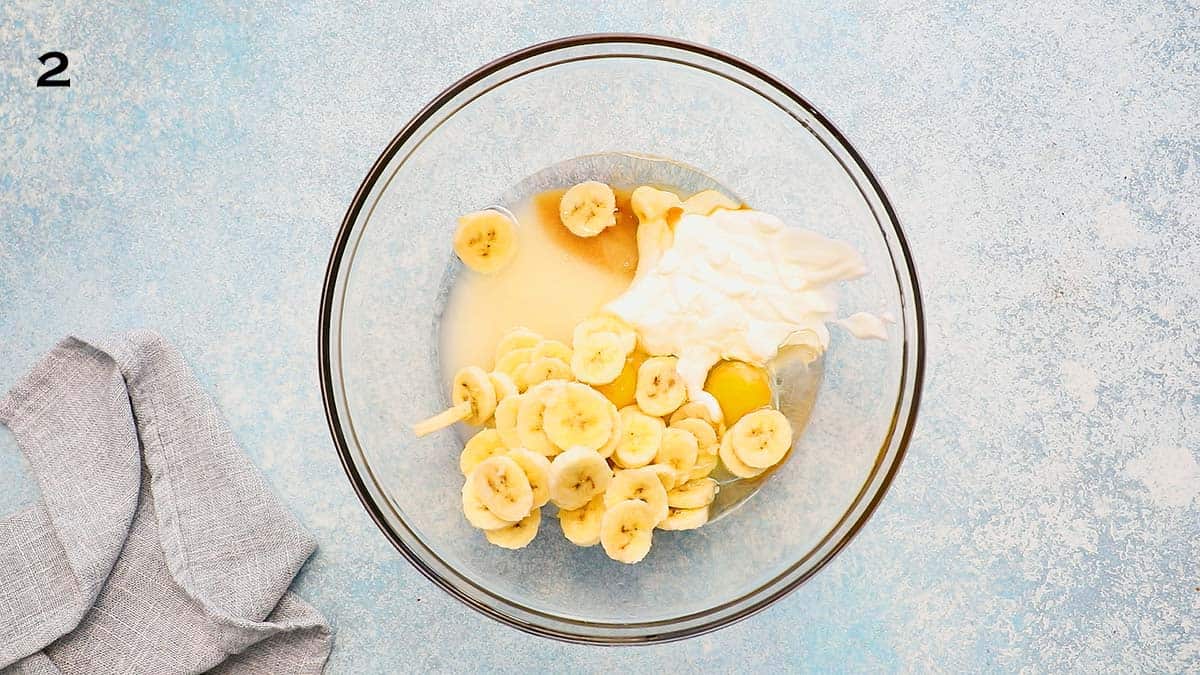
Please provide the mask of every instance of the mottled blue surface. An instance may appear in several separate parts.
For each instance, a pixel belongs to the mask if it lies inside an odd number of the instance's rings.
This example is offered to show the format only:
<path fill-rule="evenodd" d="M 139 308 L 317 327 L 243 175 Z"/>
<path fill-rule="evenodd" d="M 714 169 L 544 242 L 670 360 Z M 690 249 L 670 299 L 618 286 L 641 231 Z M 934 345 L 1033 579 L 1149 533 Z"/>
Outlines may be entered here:
<path fill-rule="evenodd" d="M 339 629 L 330 671 L 702 669 L 1103 671 L 1200 669 L 1200 115 L 1200 6 L 1193 2 L 938 4 L 907 2 L 844 6 L 758 2 L 623 3 L 619 10 L 570 10 L 529 2 L 496 9 L 414 2 L 383 9 L 371 3 L 205 7 L 202 3 L 140 11 L 75 2 L 0 5 L 0 388 L 7 388 L 61 335 L 150 326 L 180 345 L 265 476 L 321 543 L 298 587 Z M 328 439 L 317 386 L 315 325 L 321 280 L 333 235 L 361 177 L 400 126 L 443 87 L 485 61 L 532 42 L 581 31 L 659 32 L 710 44 L 756 63 L 795 86 L 837 123 L 877 171 L 905 226 L 925 288 L 930 356 L 922 414 L 904 467 L 879 511 L 853 544 L 810 583 L 758 616 L 714 634 L 667 646 L 616 650 L 564 645 L 528 636 L 484 619 L 445 595 L 408 566 L 376 530 L 350 490 Z M 0 510 L 36 498 L 6 432 L 0 434 Z M 53 49 L 70 55 L 70 89 L 34 89 L 38 55 Z"/>

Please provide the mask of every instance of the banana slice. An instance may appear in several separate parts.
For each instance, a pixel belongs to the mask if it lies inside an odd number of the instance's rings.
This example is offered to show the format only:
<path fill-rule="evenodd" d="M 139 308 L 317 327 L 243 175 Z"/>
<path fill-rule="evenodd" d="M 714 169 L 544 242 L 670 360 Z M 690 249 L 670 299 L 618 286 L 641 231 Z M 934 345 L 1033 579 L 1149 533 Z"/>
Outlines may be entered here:
<path fill-rule="evenodd" d="M 436 415 L 413 425 L 412 429 L 415 435 L 420 437 L 449 426 L 461 420 L 473 425 L 482 426 L 491 417 L 497 404 L 496 392 L 487 372 L 475 366 L 468 366 L 457 372 L 453 381 L 451 391 L 452 407 Z"/>
<path fill-rule="evenodd" d="M 571 362 L 571 370 L 577 379 L 588 384 L 601 385 L 610 383 L 617 379 L 625 366 L 628 353 L 624 349 L 623 339 L 615 333 L 607 332 L 586 333 L 576 341 Z"/>
<path fill-rule="evenodd" d="M 609 439 L 598 451 L 601 456 L 607 458 L 611 457 L 622 438 L 622 424 L 621 417 L 617 408 L 610 403 L 608 409 L 611 422 L 611 430 Z"/>
<path fill-rule="evenodd" d="M 561 509 L 557 512 L 561 528 L 566 538 L 576 545 L 586 547 L 596 545 L 600 540 L 600 531 L 602 518 L 605 511 L 604 496 L 600 494 L 595 496 L 585 505 L 577 509 Z"/>
<path fill-rule="evenodd" d="M 615 224 L 616 201 L 614 192 L 608 185 L 595 181 L 588 181 L 576 185 L 567 190 L 560 200 L 559 213 L 563 225 L 574 234 L 581 237 L 593 237 Z"/>
<path fill-rule="evenodd" d="M 495 428 L 505 446 L 509 448 L 514 448 L 522 446 L 522 442 L 517 430 L 517 417 L 522 395 L 504 397 L 498 404 L 494 413 Z"/>
<path fill-rule="evenodd" d="M 671 508 L 682 509 L 695 509 L 705 507 L 712 503 L 719 489 L 717 482 L 709 477 L 690 481 L 679 486 L 667 493 L 667 503 Z"/>
<path fill-rule="evenodd" d="M 777 410 L 770 408 L 765 408 L 748 413 L 739 419 L 727 433 L 727 437 L 731 437 L 731 445 L 738 458 L 748 466 L 760 469 L 768 468 L 778 463 L 791 448 L 792 440 L 792 429 L 785 416 Z"/>
<path fill-rule="evenodd" d="M 560 452 L 560 448 L 553 443 L 545 433 L 543 415 L 548 403 L 553 400 L 564 383 L 560 381 L 549 381 L 534 386 L 523 395 L 517 412 L 516 429 L 520 441 L 519 445 L 548 457 L 552 457 Z"/>
<path fill-rule="evenodd" d="M 458 219 L 458 227 L 455 233 L 453 242 L 455 251 L 466 266 L 483 274 L 493 274 L 507 266 L 515 256 L 517 249 L 516 225 L 506 215 L 494 210 L 484 210 L 466 214 Z"/>
<path fill-rule="evenodd" d="M 516 522 L 525 517 L 533 507 L 533 498 L 531 486 L 523 470 L 512 458 L 502 455 L 487 458 L 475 468 L 468 479 L 475 494 L 488 510 L 501 519 Z"/>
<path fill-rule="evenodd" d="M 546 357 L 534 357 L 530 362 L 518 368 L 516 382 L 519 389 L 523 391 L 534 385 L 551 380 L 572 380 L 572 371 L 570 366 L 558 358 Z"/>
<path fill-rule="evenodd" d="M 519 392 L 515 383 L 511 377 L 505 373 L 499 371 L 489 372 L 489 378 L 496 393 L 498 403 L 506 398 L 518 395 Z"/>
<path fill-rule="evenodd" d="M 572 348 L 560 341 L 547 339 L 541 341 L 534 346 L 533 356 L 534 360 L 545 357 L 554 358 L 569 364 L 572 360 L 573 354 Z"/>
<path fill-rule="evenodd" d="M 645 414 L 635 406 L 628 406 L 619 410 L 621 433 L 621 439 L 618 443 L 612 456 L 617 465 L 626 468 L 636 468 L 644 466 L 652 462 L 662 442 L 665 426 L 660 419 Z"/>
<path fill-rule="evenodd" d="M 462 488 L 462 502 L 465 517 L 472 526 L 482 530 L 492 530 L 507 527 L 514 523 L 496 517 L 478 498 L 473 490 L 469 479 Z"/>
<path fill-rule="evenodd" d="M 673 422 L 668 426 L 689 431 L 697 439 L 697 459 L 689 475 L 689 479 L 698 479 L 709 475 L 718 463 L 719 440 L 716 433 L 708 423 L 698 418 L 684 418 Z"/>
<path fill-rule="evenodd" d="M 494 429 L 483 429 L 469 439 L 460 455 L 460 469 L 465 476 L 470 475 L 478 465 L 490 457 L 505 453 L 506 447 L 499 433 Z"/>
<path fill-rule="evenodd" d="M 732 210 L 740 209 L 742 205 L 738 202 L 715 190 L 705 190 L 694 195 L 683 201 L 682 206 L 685 213 L 693 214 L 708 215 L 719 209 Z"/>
<path fill-rule="evenodd" d="M 595 496 L 604 492 L 612 479 L 612 472 L 604 458 L 594 450 L 580 446 L 569 448 L 551 461 L 550 484 L 550 498 L 557 506 L 564 509 L 576 509 L 585 505 Z"/>
<path fill-rule="evenodd" d="M 550 441 L 560 448 L 583 446 L 597 451 L 607 444 L 612 434 L 611 403 L 598 392 L 587 385 L 572 382 L 564 384 L 558 394 L 550 400 L 543 413 L 543 429 Z"/>
<path fill-rule="evenodd" d="M 696 529 L 707 523 L 709 518 L 709 506 L 690 509 L 669 508 L 668 516 L 658 524 L 658 529 L 675 531 Z"/>
<path fill-rule="evenodd" d="M 572 344 L 577 346 L 579 341 L 587 335 L 598 333 L 613 333 L 619 337 L 625 357 L 637 347 L 637 332 L 630 324 L 615 315 L 607 313 L 602 313 L 584 320 L 575 326 L 572 337 Z"/>
<path fill-rule="evenodd" d="M 550 461 L 542 455 L 524 448 L 514 448 L 504 453 L 518 464 L 525 474 L 531 489 L 533 500 L 532 505 L 534 509 L 544 506 L 549 500 L 549 487 Z"/>
<path fill-rule="evenodd" d="M 684 419 L 699 419 L 708 423 L 719 438 L 725 432 L 725 423 L 720 413 L 719 407 L 714 411 L 702 401 L 689 401 L 676 410 L 669 418 L 668 423 L 673 426 L 677 421 Z"/>
<path fill-rule="evenodd" d="M 728 432 L 722 437 L 719 449 L 719 459 L 729 472 L 740 478 L 753 478 L 762 474 L 765 469 L 760 469 L 748 466 L 738 458 L 732 447 L 732 435 Z"/>
<path fill-rule="evenodd" d="M 646 502 L 641 500 L 626 500 L 616 504 L 606 510 L 602 518 L 600 541 L 607 555 L 614 560 L 631 564 L 641 561 L 649 551 L 652 544 L 653 530 L 658 520 L 658 512 Z"/>
<path fill-rule="evenodd" d="M 677 427 L 665 429 L 660 447 L 653 460 L 655 464 L 663 464 L 671 467 L 676 473 L 680 481 L 687 479 L 696 464 L 698 453 L 698 442 L 695 436 L 688 431 Z"/>
<path fill-rule="evenodd" d="M 530 363 L 533 357 L 533 347 L 524 347 L 510 350 L 501 355 L 495 362 L 495 372 L 500 372 L 505 374 L 511 378 L 515 384 L 518 382 L 518 373 L 521 368 Z"/>
<path fill-rule="evenodd" d="M 542 341 L 542 337 L 537 333 L 525 327 L 515 327 L 506 332 L 497 345 L 495 352 L 495 359 L 497 362 L 506 354 L 517 349 L 530 348 L 534 347 Z"/>
<path fill-rule="evenodd" d="M 678 409 L 686 399 L 686 385 L 676 370 L 677 358 L 660 356 L 647 359 L 639 368 L 636 393 L 637 404 L 645 413 L 660 417 L 668 415 Z"/>
<path fill-rule="evenodd" d="M 667 516 L 668 502 L 668 494 L 654 469 L 645 467 L 638 469 L 628 469 L 617 471 L 604 494 L 605 508 L 611 508 L 624 500 L 639 499 L 647 503 L 653 510 L 656 515 L 654 522 L 655 525 Z"/>
<path fill-rule="evenodd" d="M 674 469 L 667 465 L 663 464 L 651 464 L 642 468 L 655 472 L 663 486 L 665 490 L 669 491 L 675 487 L 681 479 L 676 473 Z"/>
<path fill-rule="evenodd" d="M 488 530 L 484 530 L 484 535 L 491 544 L 504 548 L 516 550 L 525 547 L 536 537 L 540 523 L 540 509 L 534 509 L 519 521 L 503 528 Z"/>

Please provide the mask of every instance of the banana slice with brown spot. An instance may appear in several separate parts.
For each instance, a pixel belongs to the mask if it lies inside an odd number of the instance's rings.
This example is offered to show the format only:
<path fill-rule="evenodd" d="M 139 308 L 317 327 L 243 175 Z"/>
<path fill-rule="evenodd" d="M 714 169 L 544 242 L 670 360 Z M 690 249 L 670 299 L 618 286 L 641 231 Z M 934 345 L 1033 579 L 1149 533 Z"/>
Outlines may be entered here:
<path fill-rule="evenodd" d="M 574 234 L 581 237 L 594 237 L 616 223 L 616 202 L 615 195 L 611 187 L 597 181 L 587 181 L 576 185 L 567 190 L 560 199 L 559 214 L 563 225 Z"/>
<path fill-rule="evenodd" d="M 505 215 L 497 211 L 489 209 L 466 214 L 459 219 L 453 242 L 455 252 L 467 267 L 483 274 L 493 274 L 505 268 L 513 259 L 517 252 L 517 237 L 515 223 Z"/>
<path fill-rule="evenodd" d="M 469 479 L 462 488 L 462 503 L 465 517 L 472 526 L 482 530 L 492 530 L 506 527 L 514 523 L 501 519 L 494 515 L 478 498 L 473 490 Z"/>
<path fill-rule="evenodd" d="M 693 480 L 676 487 L 667 493 L 667 502 L 670 507 L 678 509 L 694 509 L 708 506 L 713 502 L 719 489 L 718 483 L 709 477 Z"/>
<path fill-rule="evenodd" d="M 654 527 L 659 520 L 657 511 L 644 500 L 625 500 L 608 508 L 602 517 L 600 542 L 606 554 L 614 560 L 629 564 L 636 563 L 642 560 L 651 549 Z"/>
<path fill-rule="evenodd" d="M 710 424 L 698 418 L 683 418 L 671 423 L 669 427 L 687 430 L 697 439 L 697 459 L 687 478 L 693 479 L 702 478 L 709 475 L 716 467 L 718 463 L 719 442 L 717 435 Z"/>
<path fill-rule="evenodd" d="M 533 496 L 529 481 L 519 464 L 510 457 L 501 455 L 488 458 L 479 464 L 472 472 L 468 479 L 475 494 L 488 510 L 501 519 L 516 522 L 525 517 L 533 507 Z"/>
<path fill-rule="evenodd" d="M 470 438 L 466 443 L 460 455 L 460 469 L 465 476 L 469 476 L 480 463 L 493 456 L 505 453 L 507 449 L 500 435 L 496 429 L 483 429 Z"/>
<path fill-rule="evenodd" d="M 612 478 L 612 472 L 604 458 L 594 450 L 581 446 L 577 446 L 568 449 L 554 458 L 551 464 L 550 493 L 551 499 L 558 507 L 569 510 L 582 507 L 598 494 L 602 494 L 607 488 Z"/>
<path fill-rule="evenodd" d="M 522 548 L 529 544 L 537 535 L 541 519 L 540 510 L 535 508 L 527 515 L 519 521 L 504 528 L 485 530 L 484 534 L 488 541 L 494 545 L 504 548 L 514 550 Z"/>
<path fill-rule="evenodd" d="M 651 463 L 656 455 L 661 444 L 665 427 L 661 419 L 647 415 L 635 406 L 629 406 L 619 411 L 621 427 L 621 438 L 616 447 L 612 456 L 617 465 L 626 468 L 638 468 Z"/>
<path fill-rule="evenodd" d="M 709 519 L 709 505 L 700 508 L 690 509 L 669 508 L 668 516 L 656 526 L 661 530 L 675 531 L 696 529 L 707 523 Z"/>
<path fill-rule="evenodd" d="M 731 445 L 738 458 L 748 466 L 760 469 L 768 468 L 778 463 L 792 447 L 792 430 L 790 424 L 784 415 L 776 409 L 765 408 L 748 413 L 739 419 L 727 433 L 727 437 L 731 437 Z"/>
<path fill-rule="evenodd" d="M 620 502 L 632 499 L 639 499 L 651 506 L 656 516 L 655 525 L 667 516 L 668 502 L 668 494 L 654 469 L 645 467 L 637 469 L 626 469 L 617 471 L 604 494 L 606 508 L 611 508 Z"/>
<path fill-rule="evenodd" d="M 686 386 L 676 369 L 677 361 L 675 357 L 658 356 L 647 359 L 639 368 L 636 395 L 637 404 L 645 413 L 659 417 L 666 416 L 677 410 L 686 400 Z"/>
<path fill-rule="evenodd" d="M 565 383 L 556 395 L 548 403 L 543 414 L 543 427 L 546 435 L 557 447 L 583 446 L 597 451 L 607 444 L 612 434 L 611 403 L 598 392 L 587 385 L 572 382 Z"/>
<path fill-rule="evenodd" d="M 551 357 L 534 357 L 530 362 L 518 368 L 516 382 L 519 389 L 523 391 L 539 383 L 552 380 L 572 380 L 572 372 L 570 366 L 559 359 Z"/>
<path fill-rule="evenodd" d="M 420 437 L 449 426 L 460 420 L 480 427 L 491 418 L 497 404 L 496 392 L 488 373 L 475 366 L 468 366 L 458 371 L 454 378 L 451 389 L 452 408 L 413 425 L 413 431 L 416 436 Z"/>
<path fill-rule="evenodd" d="M 561 451 L 560 447 L 554 444 L 544 432 L 544 413 L 547 406 L 556 396 L 558 391 L 566 384 L 560 381 L 548 381 L 536 385 L 523 394 L 517 411 L 516 430 L 520 441 L 520 445 L 548 457 L 552 457 Z"/>
<path fill-rule="evenodd" d="M 577 509 L 559 509 L 558 516 L 561 528 L 566 538 L 573 543 L 579 546 L 588 547 L 599 543 L 601 523 L 605 510 L 603 493 L 595 496 L 585 505 Z"/>
<path fill-rule="evenodd" d="M 679 481 L 687 480 L 696 464 L 698 453 L 698 443 L 696 437 L 687 430 L 676 427 L 670 427 L 664 430 L 662 441 L 653 461 L 656 464 L 661 464 L 669 466 L 675 471 Z"/>
<path fill-rule="evenodd" d="M 549 484 L 551 464 L 545 456 L 524 448 L 514 448 L 504 453 L 516 462 L 525 474 L 530 486 L 533 499 L 533 508 L 537 509 L 549 502 Z"/>
<path fill-rule="evenodd" d="M 733 449 L 732 442 L 732 436 L 728 432 L 722 437 L 719 449 L 719 458 L 721 462 L 730 473 L 737 477 L 747 479 L 756 477 L 762 474 L 766 470 L 748 466 L 737 456 Z"/>
<path fill-rule="evenodd" d="M 625 367 L 627 353 L 624 349 L 622 340 L 617 334 L 609 332 L 597 332 L 583 335 L 580 339 L 576 340 L 571 362 L 571 370 L 579 381 L 594 385 L 602 385 L 614 382 Z"/>

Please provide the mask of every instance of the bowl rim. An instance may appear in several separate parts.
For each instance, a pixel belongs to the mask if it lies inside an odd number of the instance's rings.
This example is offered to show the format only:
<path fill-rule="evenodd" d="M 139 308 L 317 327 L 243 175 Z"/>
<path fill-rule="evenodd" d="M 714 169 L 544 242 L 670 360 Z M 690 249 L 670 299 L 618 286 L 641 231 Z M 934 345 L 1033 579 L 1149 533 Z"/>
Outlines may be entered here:
<path fill-rule="evenodd" d="M 340 461 L 359 500 L 382 533 L 414 568 L 444 591 L 477 612 L 523 632 L 571 643 L 608 645 L 653 644 L 682 640 L 715 631 L 758 613 L 808 581 L 850 543 L 869 520 L 887 492 L 904 459 L 915 427 L 923 388 L 925 364 L 924 309 L 917 272 L 910 249 L 894 207 L 878 179 L 847 137 L 820 111 L 788 84 L 743 59 L 713 48 L 677 38 L 633 33 L 594 33 L 557 38 L 525 47 L 490 61 L 451 84 L 417 112 L 391 140 L 360 183 L 337 232 L 326 269 L 319 309 L 317 339 L 318 374 L 327 424 Z M 399 148 L 437 111 L 464 90 L 493 73 L 532 57 L 561 49 L 605 43 L 630 43 L 677 49 L 720 61 L 765 82 L 803 109 L 825 127 L 858 168 L 879 200 L 893 227 L 912 291 L 914 359 L 908 415 L 893 419 L 893 428 L 900 427 L 895 456 L 875 492 L 843 535 L 809 570 L 734 613 L 684 628 L 639 636 L 599 636 L 567 632 L 523 622 L 467 595 L 429 567 L 387 524 L 380 507 L 370 495 L 363 477 L 353 461 L 342 424 L 338 418 L 330 340 L 339 273 L 354 226 L 368 196 Z M 869 475 L 859 494 L 868 488 L 873 479 Z M 671 619 L 650 624 L 671 624 Z"/>

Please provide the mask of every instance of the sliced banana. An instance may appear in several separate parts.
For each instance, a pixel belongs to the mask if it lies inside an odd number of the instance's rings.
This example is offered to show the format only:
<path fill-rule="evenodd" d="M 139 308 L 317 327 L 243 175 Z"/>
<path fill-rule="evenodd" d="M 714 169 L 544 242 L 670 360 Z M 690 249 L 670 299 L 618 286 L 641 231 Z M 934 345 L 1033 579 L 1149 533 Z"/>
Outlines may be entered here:
<path fill-rule="evenodd" d="M 497 529 L 485 530 L 484 535 L 491 544 L 504 548 L 516 550 L 525 547 L 536 537 L 540 523 L 540 509 L 535 508 L 521 520 L 506 527 Z"/>
<path fill-rule="evenodd" d="M 572 343 L 578 349 L 577 345 L 585 336 L 597 333 L 612 333 L 618 336 L 625 357 L 637 347 L 637 332 L 630 324 L 615 315 L 607 313 L 602 313 L 591 317 L 577 324 L 573 331 Z"/>
<path fill-rule="evenodd" d="M 686 401 L 686 386 L 676 369 L 677 361 L 675 357 L 658 356 L 647 359 L 639 368 L 636 393 L 637 404 L 645 413 L 660 417 L 668 415 L 677 410 Z"/>
<path fill-rule="evenodd" d="M 709 507 L 705 506 L 700 508 L 688 509 L 670 508 L 668 515 L 663 521 L 658 524 L 659 529 L 672 531 L 697 529 L 707 523 L 709 518 Z"/>
<path fill-rule="evenodd" d="M 559 359 L 565 363 L 571 363 L 573 355 L 572 348 L 560 341 L 547 339 L 539 342 L 534 348 L 533 357 L 534 359 L 546 357 Z"/>
<path fill-rule="evenodd" d="M 513 448 L 523 446 L 517 430 L 517 417 L 519 408 L 523 395 L 518 395 L 506 397 L 499 402 L 494 413 L 495 429 L 506 447 Z"/>
<path fill-rule="evenodd" d="M 770 408 L 765 408 L 748 413 L 740 418 L 729 430 L 726 435 L 731 438 L 731 445 L 738 458 L 748 466 L 760 469 L 768 468 L 778 463 L 792 447 L 792 430 L 789 422 L 780 411 Z"/>
<path fill-rule="evenodd" d="M 499 271 L 508 265 L 517 253 L 517 237 L 515 223 L 505 215 L 496 210 L 484 210 L 466 214 L 459 219 L 453 242 L 454 250 L 466 266 L 482 274 L 492 274 Z"/>
<path fill-rule="evenodd" d="M 677 475 L 674 469 L 667 465 L 663 464 L 651 464 L 642 468 L 655 472 L 663 486 L 665 490 L 669 491 L 675 487 L 680 481 L 681 477 Z"/>
<path fill-rule="evenodd" d="M 501 519 L 494 515 L 478 498 L 474 492 L 469 479 L 462 488 L 462 503 L 465 517 L 472 526 L 482 530 L 492 530 L 506 527 L 514 523 Z"/>
<path fill-rule="evenodd" d="M 616 472 L 604 494 L 606 508 L 611 508 L 624 500 L 639 499 L 647 503 L 657 515 L 654 521 L 655 525 L 667 516 L 668 502 L 668 494 L 654 469 L 645 467 L 637 469 L 625 469 Z"/>
<path fill-rule="evenodd" d="M 621 373 L 625 365 L 627 355 L 622 338 L 615 333 L 607 332 L 587 333 L 576 340 L 571 363 L 571 370 L 577 379 L 588 384 L 601 385 L 613 382 Z"/>
<path fill-rule="evenodd" d="M 460 469 L 465 476 L 470 475 L 479 464 L 489 458 L 506 452 L 505 444 L 496 429 L 483 429 L 470 438 L 466 443 L 460 455 Z"/>
<path fill-rule="evenodd" d="M 539 508 L 549 502 L 549 486 L 550 462 L 545 456 L 524 448 L 514 448 L 504 453 L 519 465 L 525 474 L 531 489 L 534 509 Z"/>
<path fill-rule="evenodd" d="M 522 395 L 517 414 L 516 427 L 521 446 L 549 457 L 560 453 L 560 448 L 553 443 L 545 433 L 543 416 L 547 405 L 555 396 L 564 383 L 560 381 L 548 381 L 535 386 Z"/>
<path fill-rule="evenodd" d="M 658 512 L 646 502 L 641 500 L 626 500 L 616 504 L 606 510 L 602 518 L 600 541 L 607 555 L 614 560 L 631 564 L 641 561 L 649 551 L 652 544 L 653 530 L 658 520 Z"/>
<path fill-rule="evenodd" d="M 533 507 L 533 498 L 531 486 L 521 466 L 511 458 L 503 455 L 497 455 L 489 458 L 480 463 L 472 472 L 468 479 L 475 494 L 488 510 L 501 519 L 514 522 L 518 521 L 525 517 Z"/>
<path fill-rule="evenodd" d="M 452 407 L 436 415 L 413 425 L 413 431 L 416 436 L 423 436 L 451 425 L 461 420 L 473 425 L 482 426 L 492 415 L 497 403 L 496 392 L 487 372 L 475 366 L 468 366 L 457 372 L 452 383 L 451 393 Z"/>
<path fill-rule="evenodd" d="M 551 357 L 534 357 L 530 362 L 518 368 L 516 380 L 518 388 L 523 391 L 534 385 L 551 380 L 568 380 L 572 378 L 571 366 L 559 359 Z"/>
<path fill-rule="evenodd" d="M 609 439 L 598 451 L 601 456 L 607 458 L 611 457 L 622 438 L 622 421 L 618 409 L 610 403 L 608 409 L 611 422 L 611 430 Z"/>
<path fill-rule="evenodd" d="M 670 466 L 676 473 L 680 480 L 686 480 L 696 464 L 698 453 L 698 443 L 696 437 L 689 431 L 676 427 L 665 428 L 660 446 L 654 458 L 654 463 Z"/>
<path fill-rule="evenodd" d="M 505 374 L 511 378 L 515 384 L 518 382 L 518 374 L 521 368 L 530 363 L 533 357 L 533 347 L 524 347 L 510 350 L 506 352 L 497 359 L 495 363 L 495 372 L 500 372 Z"/>
<path fill-rule="evenodd" d="M 732 435 L 728 432 L 722 437 L 719 449 L 719 457 L 721 462 L 730 473 L 740 478 L 753 478 L 763 473 L 764 469 L 760 469 L 748 466 L 741 460 L 737 456 L 732 447 Z"/>
<path fill-rule="evenodd" d="M 668 426 L 689 431 L 697 439 L 697 459 L 689 475 L 691 479 L 701 478 L 709 475 L 718 463 L 719 441 L 716 433 L 709 423 L 697 418 L 684 418 L 673 422 Z"/>
<path fill-rule="evenodd" d="M 636 468 L 644 466 L 652 462 L 661 445 L 665 426 L 661 419 L 647 415 L 635 406 L 628 406 L 619 410 L 621 433 L 621 438 L 616 447 L 612 456 L 617 465 L 626 468 Z"/>
<path fill-rule="evenodd" d="M 560 454 L 551 462 L 550 485 L 550 498 L 557 506 L 564 509 L 576 509 L 585 505 L 595 496 L 604 492 L 612 479 L 612 472 L 607 463 L 596 451 L 586 447 L 579 446 L 571 448 Z"/>
<path fill-rule="evenodd" d="M 581 237 L 593 237 L 615 224 L 616 201 L 614 192 L 608 185 L 595 181 L 588 181 L 576 185 L 567 190 L 560 200 L 559 213 L 563 225 L 574 234 Z"/>
<path fill-rule="evenodd" d="M 543 429 L 550 441 L 560 448 L 583 446 L 597 451 L 607 444 L 612 434 L 611 403 L 598 392 L 587 385 L 572 382 L 564 384 L 557 394 L 548 403 L 543 414 Z"/>
<path fill-rule="evenodd" d="M 704 507 L 712 503 L 719 489 L 718 483 L 710 478 L 695 479 L 676 487 L 667 493 L 667 502 L 670 507 L 678 509 L 694 509 Z"/>
<path fill-rule="evenodd" d="M 506 354 L 517 349 L 532 348 L 542 341 L 542 336 L 535 332 L 525 327 L 514 327 L 504 334 L 498 343 L 495 352 L 495 359 L 497 362 Z"/>
<path fill-rule="evenodd" d="M 519 394 L 516 384 L 508 374 L 498 371 L 494 371 L 488 374 L 490 380 L 496 393 L 498 403 L 505 399 Z"/>
<path fill-rule="evenodd" d="M 706 190 L 695 194 L 682 202 L 684 213 L 694 214 L 709 215 L 718 209 L 733 210 L 741 209 L 742 204 L 715 190 Z"/>
<path fill-rule="evenodd" d="M 576 509 L 561 509 L 557 512 L 561 528 L 566 538 L 576 545 L 587 547 L 599 543 L 602 517 L 605 511 L 604 494 L 597 494 L 585 505 Z"/>
<path fill-rule="evenodd" d="M 684 419 L 699 419 L 708 423 L 716 433 L 718 437 L 725 432 L 725 424 L 718 407 L 715 412 L 702 401 L 689 401 L 670 415 L 668 423 L 673 426 L 677 421 Z"/>

